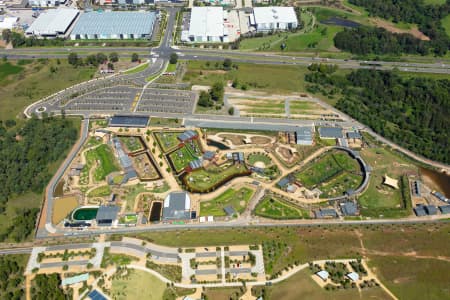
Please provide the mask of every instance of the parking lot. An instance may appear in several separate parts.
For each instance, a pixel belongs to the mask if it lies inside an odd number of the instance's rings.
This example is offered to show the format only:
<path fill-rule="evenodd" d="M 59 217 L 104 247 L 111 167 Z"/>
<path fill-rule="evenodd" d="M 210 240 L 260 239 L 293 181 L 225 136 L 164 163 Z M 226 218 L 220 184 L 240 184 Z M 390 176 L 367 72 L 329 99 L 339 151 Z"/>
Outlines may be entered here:
<path fill-rule="evenodd" d="M 170 113 L 192 113 L 193 111 L 196 97 L 196 93 L 189 91 L 175 90 L 161 89 L 157 89 L 149 88 L 151 89 L 146 89 L 138 105 L 137 110 L 139 112 L 147 112 Z"/>
<path fill-rule="evenodd" d="M 65 109 L 69 111 L 84 111 L 88 110 L 95 111 L 129 111 L 132 103 L 136 95 L 141 89 L 124 86 L 118 86 L 116 87 L 108 88 L 89 93 L 72 100 L 66 105 Z"/>

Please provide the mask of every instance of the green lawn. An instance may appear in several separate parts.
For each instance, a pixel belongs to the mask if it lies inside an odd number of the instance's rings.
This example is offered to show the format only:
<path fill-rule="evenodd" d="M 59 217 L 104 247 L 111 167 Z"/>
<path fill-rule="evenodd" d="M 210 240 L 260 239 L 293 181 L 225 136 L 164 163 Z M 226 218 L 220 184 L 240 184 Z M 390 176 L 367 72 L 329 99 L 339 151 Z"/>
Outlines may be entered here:
<path fill-rule="evenodd" d="M 176 62 L 175 64 L 168 64 L 166 71 L 167 72 L 175 72 L 177 67 L 177 66 Z"/>
<path fill-rule="evenodd" d="M 448 15 L 444 18 L 441 21 L 442 25 L 444 28 L 448 36 L 450 36 L 450 14 Z"/>
<path fill-rule="evenodd" d="M 150 119 L 150 125 L 163 126 L 173 126 L 177 127 L 181 124 L 179 124 L 179 120 L 175 118 L 162 118 L 154 117 Z"/>
<path fill-rule="evenodd" d="M 145 70 L 149 65 L 149 63 L 145 63 L 141 64 L 135 68 L 127 71 L 123 73 L 126 74 L 133 74 L 141 72 Z"/>
<path fill-rule="evenodd" d="M 211 167 L 207 169 L 199 169 L 192 172 L 186 175 L 184 179 L 184 182 L 188 190 L 204 192 L 214 190 L 219 182 L 223 182 L 234 176 L 245 175 L 249 173 L 248 169 L 242 165 L 233 165 L 231 166 Z"/>
<path fill-rule="evenodd" d="M 181 133 L 179 132 L 154 132 L 154 135 L 162 149 L 163 152 L 166 153 L 180 144 L 180 142 L 177 137 Z"/>
<path fill-rule="evenodd" d="M 117 164 L 116 158 L 115 158 L 111 148 L 107 144 L 102 144 L 96 148 L 88 151 L 86 154 L 86 158 L 89 163 L 84 167 L 89 169 L 89 165 L 93 166 L 96 162 L 97 164 L 94 173 L 94 179 L 97 181 L 101 181 L 105 179 L 107 175 L 115 171 L 119 171 L 120 170 Z"/>
<path fill-rule="evenodd" d="M 414 165 L 388 150 L 383 148 L 368 148 L 361 151 L 361 156 L 372 169 L 368 188 L 358 199 L 361 206 L 361 213 L 366 216 L 377 217 L 382 214 L 386 217 L 403 216 L 410 213 L 399 209 L 402 202 L 402 195 L 400 189 L 394 189 L 382 184 L 384 175 L 387 175 L 398 180 L 405 172 L 417 173 L 418 169 Z"/>
<path fill-rule="evenodd" d="M 427 5 L 441 5 L 445 3 L 447 1 L 445 0 L 424 0 L 423 2 Z"/>
<path fill-rule="evenodd" d="M 272 160 L 267 155 L 260 153 L 256 153 L 254 154 L 250 154 L 248 157 L 248 163 L 251 165 L 255 165 L 255 163 L 260 162 L 264 163 L 264 164 L 266 167 L 271 165 L 272 164 Z"/>
<path fill-rule="evenodd" d="M 119 138 L 122 143 L 125 144 L 126 148 L 130 151 L 128 152 L 135 152 L 144 149 L 144 148 L 139 138 L 138 137 L 128 136 L 120 136 Z"/>
<path fill-rule="evenodd" d="M 255 209 L 255 214 L 264 217 L 274 219 L 300 219 L 307 213 L 302 211 L 299 209 L 285 203 L 280 200 L 269 196 L 264 197 L 258 204 Z"/>
<path fill-rule="evenodd" d="M 91 197 L 100 197 L 109 196 L 111 193 L 111 189 L 109 185 L 103 185 L 105 186 L 101 186 L 95 189 L 90 192 L 89 192 L 88 196 Z"/>
<path fill-rule="evenodd" d="M 25 68 L 19 65 L 13 64 L 12 64 L 9 62 L 3 62 L 5 63 L 0 63 L 0 85 L 4 79 L 5 80 L 8 76 L 17 74 L 21 73 L 24 69 Z"/>
<path fill-rule="evenodd" d="M 1 73 L 3 77 L 0 81 L 0 116 L 0 120 L 4 120 L 14 118 L 25 109 L 26 106 L 44 97 L 80 82 L 86 81 L 92 78 L 96 69 L 89 67 L 82 67 L 74 68 L 67 63 L 66 60 L 61 60 L 59 65 L 55 60 L 47 60 L 35 60 L 30 63 L 17 66 L 17 62 L 13 61 L 9 62 L 11 66 L 6 68 L 0 67 Z M 54 72 L 49 71 L 52 67 Z M 18 72 L 19 68 L 24 69 Z"/>
<path fill-rule="evenodd" d="M 327 152 L 315 161 L 309 164 L 304 168 L 295 174 L 295 177 L 304 185 L 309 189 L 317 187 L 324 192 L 321 197 L 327 198 L 342 195 L 343 192 L 349 189 L 356 189 L 360 184 L 362 180 L 362 176 L 360 174 L 361 170 L 358 162 L 347 153 L 342 151 L 332 150 L 331 152 Z"/>
<path fill-rule="evenodd" d="M 148 299 L 151 300 L 158 300 L 163 299 L 164 292 L 166 288 L 166 284 L 153 275 L 143 271 L 131 269 L 127 271 L 127 274 L 118 278 L 113 276 L 112 287 L 110 295 L 113 299 L 134 300 Z"/>
<path fill-rule="evenodd" d="M 221 195 L 209 201 L 205 201 L 200 203 L 200 216 L 227 216 L 223 209 L 227 206 L 231 205 L 238 213 L 242 213 L 245 209 L 251 197 L 253 196 L 254 192 L 251 188 L 244 187 L 237 190 L 232 188 L 228 189 Z"/>
<path fill-rule="evenodd" d="M 241 86 L 245 84 L 249 89 L 255 89 L 268 90 L 273 93 L 282 92 L 300 92 L 305 91 L 304 76 L 308 71 L 306 67 L 288 65 L 288 66 L 267 65 L 238 63 L 238 70 L 225 71 L 217 72 L 214 62 L 189 61 L 187 64 L 187 71 L 183 77 L 183 81 L 187 81 L 193 84 L 206 85 L 211 85 L 216 82 L 222 82 L 237 79 Z"/>

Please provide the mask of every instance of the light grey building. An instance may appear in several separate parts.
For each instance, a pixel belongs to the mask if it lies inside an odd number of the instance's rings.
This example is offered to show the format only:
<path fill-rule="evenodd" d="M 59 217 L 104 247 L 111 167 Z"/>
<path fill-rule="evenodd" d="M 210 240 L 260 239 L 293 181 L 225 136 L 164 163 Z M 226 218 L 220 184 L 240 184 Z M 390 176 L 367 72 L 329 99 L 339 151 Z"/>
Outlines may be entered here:
<path fill-rule="evenodd" d="M 325 139 L 340 139 L 344 137 L 342 128 L 338 127 L 320 127 L 319 130 L 320 138 Z"/>
<path fill-rule="evenodd" d="M 47 38 L 65 37 L 68 33 L 70 28 L 76 20 L 81 11 L 71 8 L 60 8 L 48 10 L 42 13 L 38 17 L 25 32 L 26 36 L 31 36 Z"/>
<path fill-rule="evenodd" d="M 313 143 L 313 127 L 299 127 L 296 131 L 295 133 L 296 137 L 296 144 L 301 145 L 312 145 Z"/>
<path fill-rule="evenodd" d="M 84 39 L 136 39 L 149 38 L 151 37 L 156 19 L 156 12 L 142 12 L 120 11 L 115 11 L 101 12 L 93 11 L 82 14 L 79 19 L 70 35 L 71 40 Z"/>
<path fill-rule="evenodd" d="M 166 221 L 173 220 L 173 221 L 180 220 L 186 220 L 190 219 L 190 211 L 191 201 L 188 193 L 183 191 L 184 192 L 172 192 L 165 198 L 163 208 L 162 219 Z"/>

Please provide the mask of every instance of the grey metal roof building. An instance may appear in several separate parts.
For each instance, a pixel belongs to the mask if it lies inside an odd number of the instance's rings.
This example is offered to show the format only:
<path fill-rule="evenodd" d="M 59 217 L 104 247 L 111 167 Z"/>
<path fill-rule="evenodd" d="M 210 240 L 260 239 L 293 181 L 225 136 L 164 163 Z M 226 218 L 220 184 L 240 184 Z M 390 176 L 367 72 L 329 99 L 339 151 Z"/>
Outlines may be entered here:
<path fill-rule="evenodd" d="M 193 130 L 188 130 L 178 135 L 178 139 L 182 142 L 185 142 L 191 140 L 196 137 L 198 136 L 197 132 Z"/>
<path fill-rule="evenodd" d="M 79 19 L 70 35 L 71 40 L 80 39 L 133 39 L 148 38 L 151 36 L 156 18 L 156 12 L 132 12 L 128 11 L 100 12 L 94 11 L 82 14 Z"/>
<path fill-rule="evenodd" d="M 120 209 L 118 206 L 100 206 L 97 213 L 96 217 L 97 225 L 102 226 L 111 226 L 113 221 L 115 221 L 117 218 L 118 213 Z"/>
<path fill-rule="evenodd" d="M 224 208 L 225 213 L 229 216 L 233 216 L 236 212 L 234 208 L 232 207 L 234 206 L 229 205 Z"/>
<path fill-rule="evenodd" d="M 41 13 L 38 17 L 25 32 L 27 36 L 52 37 L 64 37 L 67 33 L 69 29 L 79 15 L 80 11 L 76 9 L 70 8 L 59 8 L 57 9 L 50 9 L 45 12 Z"/>
<path fill-rule="evenodd" d="M 337 212 L 333 209 L 320 209 L 315 211 L 314 210 L 315 217 L 319 219 L 324 218 L 337 218 L 338 216 Z"/>
<path fill-rule="evenodd" d="M 340 204 L 342 213 L 346 216 L 353 216 L 357 215 L 357 205 L 353 202 L 347 201 L 349 202 L 342 203 Z"/>
<path fill-rule="evenodd" d="M 352 132 L 347 132 L 347 138 L 352 139 L 361 139 L 361 134 L 357 131 L 350 131 Z"/>
<path fill-rule="evenodd" d="M 189 196 L 187 192 L 172 192 L 166 197 L 164 201 L 162 219 L 167 221 L 168 220 L 185 220 L 190 219 L 190 209 L 191 201 Z"/>
<path fill-rule="evenodd" d="M 109 122 L 109 126 L 114 127 L 139 127 L 141 128 L 146 127 L 149 121 L 149 117 L 147 116 L 134 116 L 120 115 L 116 115 L 112 117 L 111 118 Z"/>
<path fill-rule="evenodd" d="M 436 215 L 437 213 L 437 207 L 433 205 L 426 205 L 428 206 L 424 206 L 424 208 L 427 214 L 430 215 Z"/>
<path fill-rule="evenodd" d="M 311 127 L 299 127 L 296 131 L 296 143 L 299 145 L 312 145 L 313 143 L 313 128 Z"/>
<path fill-rule="evenodd" d="M 420 205 L 419 205 L 414 208 L 414 213 L 415 211 L 416 216 L 420 217 L 428 215 L 427 214 L 427 213 L 424 208 L 424 206 Z"/>
<path fill-rule="evenodd" d="M 439 209 L 440 210 L 442 214 L 450 214 L 450 205 L 446 205 L 444 206 L 440 206 Z"/>
<path fill-rule="evenodd" d="M 336 139 L 343 138 L 343 133 L 342 128 L 338 127 L 320 127 L 319 130 L 320 138 L 329 139 Z"/>

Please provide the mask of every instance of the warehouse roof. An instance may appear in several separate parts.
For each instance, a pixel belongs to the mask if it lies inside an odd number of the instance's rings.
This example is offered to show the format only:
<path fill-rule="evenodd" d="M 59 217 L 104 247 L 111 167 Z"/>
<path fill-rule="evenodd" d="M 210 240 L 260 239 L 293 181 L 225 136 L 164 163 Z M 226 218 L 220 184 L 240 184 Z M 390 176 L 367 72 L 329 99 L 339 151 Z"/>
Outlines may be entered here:
<path fill-rule="evenodd" d="M 191 17 L 189 29 L 189 36 L 208 36 L 219 37 L 224 35 L 223 12 L 223 7 L 193 7 L 191 13 Z"/>
<path fill-rule="evenodd" d="M 321 138 L 343 138 L 343 135 L 342 128 L 338 127 L 323 127 L 319 128 L 319 133 Z"/>
<path fill-rule="evenodd" d="M 297 23 L 297 17 L 295 11 L 293 7 L 254 7 L 254 12 L 255 20 L 256 24 L 267 23 L 275 23 L 279 22 L 288 23 Z"/>
<path fill-rule="evenodd" d="M 111 223 L 112 221 L 116 220 L 118 212 L 119 212 L 120 208 L 117 206 L 100 206 L 97 213 L 96 218 L 97 222 L 103 224 Z"/>
<path fill-rule="evenodd" d="M 342 203 L 340 204 L 342 212 L 345 216 L 353 216 L 357 214 L 357 206 L 354 202 L 348 201 L 349 202 Z"/>
<path fill-rule="evenodd" d="M 442 214 L 450 214 L 450 205 L 445 205 L 447 206 L 440 206 L 439 209 L 440 210 Z"/>
<path fill-rule="evenodd" d="M 81 15 L 71 34 L 73 35 L 82 34 L 102 34 L 106 35 L 121 34 L 137 34 L 135 35 L 149 34 L 152 30 L 156 17 L 156 12 L 132 12 L 128 11 L 104 12 L 91 11 L 93 12 L 88 12 Z"/>
<path fill-rule="evenodd" d="M 296 131 L 296 135 L 297 143 L 301 142 L 301 141 L 305 142 L 312 143 L 313 137 L 312 130 L 313 132 L 312 127 L 299 127 Z"/>
<path fill-rule="evenodd" d="M 51 35 L 64 34 L 68 29 L 72 23 L 74 19 L 78 16 L 80 10 L 69 8 L 59 8 L 57 9 L 52 9 L 42 13 L 39 16 L 26 31 L 27 34 L 42 35 Z"/>

